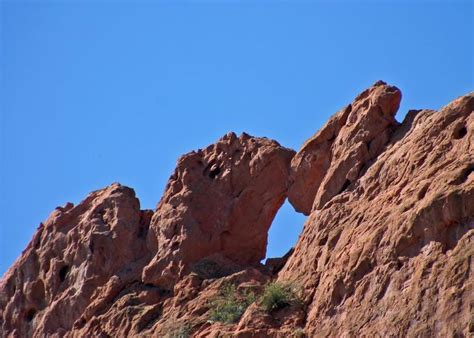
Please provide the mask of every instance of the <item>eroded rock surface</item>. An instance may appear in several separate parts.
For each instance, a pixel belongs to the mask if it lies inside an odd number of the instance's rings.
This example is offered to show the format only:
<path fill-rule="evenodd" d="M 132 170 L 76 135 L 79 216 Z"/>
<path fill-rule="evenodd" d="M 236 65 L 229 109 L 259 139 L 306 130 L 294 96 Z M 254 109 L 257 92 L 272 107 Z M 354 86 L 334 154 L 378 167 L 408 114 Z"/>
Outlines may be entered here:
<path fill-rule="evenodd" d="M 254 337 L 448 336 L 467 337 L 474 335 L 474 94 L 460 97 L 437 112 L 430 110 L 410 111 L 401 125 L 393 119 L 402 97 L 398 89 L 379 81 L 339 112 L 296 153 L 271 140 L 230 133 L 208 148 L 182 156 L 155 211 L 141 210 L 133 190 L 116 184 L 92 193 L 76 207 L 71 204 L 56 209 L 38 229 L 29 245 L 0 281 L 0 336 L 17 337 L 67 336 L 217 337 L 221 336 Z M 265 256 L 268 228 L 287 195 L 296 209 L 309 215 L 296 247 L 282 258 L 269 260 L 265 266 L 259 263 Z M 214 301 L 224 286 L 234 284 L 239 292 L 254 292 L 257 298 L 234 324 L 209 321 Z M 302 300 L 269 313 L 264 311 L 258 299 L 267 283 L 292 281 L 302 287 Z"/>
<path fill-rule="evenodd" d="M 276 213 L 283 203 L 287 193 L 290 162 L 295 152 L 282 147 L 277 142 L 263 138 L 255 138 L 243 133 L 239 138 L 233 133 L 229 133 L 215 144 L 205 149 L 190 153 L 180 158 L 175 172 L 168 183 L 165 193 L 152 219 L 149 236 L 150 248 L 157 252 L 152 262 L 145 268 L 143 276 L 145 282 L 163 286 L 172 286 L 178 278 L 191 271 L 207 274 L 211 277 L 228 274 L 226 270 L 237 270 L 242 267 L 255 265 L 265 258 L 268 230 Z"/>
<path fill-rule="evenodd" d="M 292 160 L 291 184 L 288 197 L 295 209 L 308 215 L 313 208 L 319 209 L 334 196 L 347 188 L 351 183 L 356 181 L 363 172 L 364 166 L 380 154 L 397 124 L 394 117 L 398 109 L 401 98 L 401 93 L 399 89 L 379 81 L 356 97 L 353 103 L 347 106 L 333 116 L 324 127 L 305 143 L 301 149 Z"/>
<path fill-rule="evenodd" d="M 410 111 L 402 124 L 394 132 L 382 152 L 351 185 L 324 205 L 316 202 L 321 190 L 316 194 L 315 206 L 308 219 L 294 253 L 278 278 L 300 281 L 305 287 L 307 308 L 306 329 L 309 336 L 394 336 L 427 337 L 468 336 L 474 334 L 473 306 L 474 302 L 474 115 L 474 95 L 470 94 L 456 100 L 437 112 L 429 110 Z"/>
<path fill-rule="evenodd" d="M 50 334 L 84 336 L 105 334 L 109 335 L 166 334 L 182 321 L 175 321 L 176 316 L 200 314 L 201 323 L 208 312 L 206 295 L 213 294 L 220 284 L 210 285 L 215 278 L 231 275 L 238 281 L 243 270 L 248 283 L 255 277 L 261 284 L 269 280 L 271 273 L 259 263 L 265 257 L 268 230 L 275 215 L 286 197 L 290 164 L 294 152 L 269 139 L 229 133 L 212 146 L 187 154 L 179 159 L 175 173 L 170 178 L 163 197 L 155 211 L 141 211 L 133 190 L 116 184 L 93 193 L 75 207 L 71 203 L 54 211 L 45 223 L 41 225 L 27 249 L 2 279 L 0 299 L 1 336 L 9 334 L 23 336 Z M 199 299 L 188 305 L 200 293 Z"/>
<path fill-rule="evenodd" d="M 112 280 L 116 280 L 119 288 L 132 281 L 150 258 L 150 253 L 145 246 L 145 239 L 151 216 L 151 211 L 141 211 L 133 190 L 114 183 L 107 188 L 92 193 L 78 205 L 74 206 L 70 203 L 56 209 L 43 224 L 39 226 L 32 240 L 21 256 L 3 277 L 0 286 L 0 311 L 3 336 L 9 334 L 20 337 L 50 335 L 54 333 L 61 335 L 72 328 L 75 322 L 88 319 L 97 298 L 103 296 L 104 286 Z"/>

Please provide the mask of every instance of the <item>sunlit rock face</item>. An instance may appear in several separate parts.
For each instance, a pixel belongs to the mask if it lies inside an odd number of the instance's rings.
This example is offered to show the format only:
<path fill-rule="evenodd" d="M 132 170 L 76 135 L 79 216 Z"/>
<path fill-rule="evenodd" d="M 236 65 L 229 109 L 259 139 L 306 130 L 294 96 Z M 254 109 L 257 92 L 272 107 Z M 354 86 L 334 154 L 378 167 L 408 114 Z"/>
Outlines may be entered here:
<path fill-rule="evenodd" d="M 401 98 L 401 93 L 399 89 L 379 81 L 356 97 L 354 101 L 333 116 L 322 129 L 307 141 L 293 159 L 291 176 L 292 182 L 289 192 L 289 200 L 297 210 L 307 215 L 314 209 L 321 209 L 325 203 L 344 190 L 353 182 L 357 181 L 364 172 L 365 167 L 380 154 L 395 128 L 398 125 L 394 117 L 398 109 Z"/>
<path fill-rule="evenodd" d="M 324 142 L 316 144 L 307 143 L 292 161 L 292 172 L 296 184 L 307 176 L 316 175 L 323 176 L 311 195 L 303 193 L 301 205 L 312 206 L 302 234 L 291 257 L 278 278 L 282 280 L 289 279 L 300 281 L 305 287 L 307 307 L 306 326 L 308 336 L 468 336 L 474 333 L 473 307 L 474 302 L 473 277 L 474 230 L 474 95 L 470 94 L 459 98 L 438 111 L 426 110 L 410 111 L 401 125 L 396 126 L 389 118 L 376 129 L 385 124 L 385 130 L 374 135 L 385 135 L 377 145 L 377 151 L 371 152 L 372 140 L 362 152 L 363 158 L 347 156 L 354 148 L 349 140 L 338 143 L 338 136 L 330 146 Z M 383 111 L 393 114 L 399 95 L 397 90 L 382 84 L 377 84 L 356 98 L 351 107 L 336 115 L 330 123 L 341 121 L 342 115 L 347 114 L 346 124 L 334 135 L 341 135 L 352 113 L 364 114 L 378 98 L 379 93 L 388 93 L 388 107 L 378 109 L 381 117 Z M 343 154 L 328 162 L 322 174 L 319 161 L 305 162 L 305 157 L 320 156 L 329 149 L 331 154 Z M 345 177 L 351 182 L 337 194 L 337 189 L 325 190 L 333 179 L 342 184 L 333 176 Z M 346 167 L 339 176 L 340 160 L 351 159 L 358 175 L 349 175 Z M 290 201 L 297 200 L 301 183 L 290 189 Z M 375 127 L 363 125 L 364 135 Z M 308 142 L 323 138 L 321 132 Z M 353 111 L 361 104 L 367 108 Z M 353 117 L 356 122 L 364 117 Z"/>
<path fill-rule="evenodd" d="M 73 328 L 74 323 L 89 319 L 97 300 L 104 296 L 108 286 L 113 280 L 121 287 L 134 280 L 150 257 L 145 239 L 152 213 L 151 211 L 141 211 L 133 190 L 117 184 L 113 184 L 106 188 L 89 194 L 86 199 L 75 207 L 70 203 L 56 209 L 44 223 L 40 224 L 33 238 L 21 256 L 3 277 L 0 286 L 0 309 L 2 328 L 1 336 L 9 334 L 21 337 L 57 334 L 62 335 Z"/>
<path fill-rule="evenodd" d="M 281 147 L 277 142 L 264 138 L 255 138 L 243 133 L 239 138 L 233 133 L 229 133 L 213 145 L 201 150 L 187 154 L 179 159 L 175 172 L 169 181 L 163 196 L 152 219 L 149 235 L 150 248 L 156 252 L 154 259 L 144 270 L 143 278 L 146 282 L 165 287 L 170 287 L 181 277 L 191 271 L 203 272 L 213 267 L 217 270 L 224 269 L 221 273 L 255 265 L 265 258 L 268 232 L 271 222 L 286 198 L 290 163 L 295 151 Z"/>
<path fill-rule="evenodd" d="M 469 336 L 474 334 L 473 306 L 474 302 L 474 94 L 469 94 L 455 100 L 439 111 L 425 110 L 410 111 L 401 124 L 394 119 L 402 97 L 399 89 L 379 81 L 356 97 L 352 103 L 337 113 L 296 153 L 269 139 L 229 133 L 207 148 L 189 153 L 180 158 L 155 211 L 142 210 L 132 189 L 115 184 L 89 194 L 77 207 L 70 203 L 58 208 L 38 228 L 27 248 L 2 278 L 0 285 L 0 337 L 44 337 L 127 336 L 168 337 L 178 336 L 215 337 L 228 335 L 241 337 L 342 336 Z M 282 258 L 271 259 L 265 266 L 259 262 L 265 257 L 269 226 L 287 196 L 294 208 L 309 216 L 295 248 Z M 227 285 L 234 285 L 237 293 L 254 292 L 256 299 L 231 325 L 209 320 L 215 298 Z M 263 311 L 259 298 L 270 281 L 291 282 L 302 290 L 301 301 L 268 313 Z"/>

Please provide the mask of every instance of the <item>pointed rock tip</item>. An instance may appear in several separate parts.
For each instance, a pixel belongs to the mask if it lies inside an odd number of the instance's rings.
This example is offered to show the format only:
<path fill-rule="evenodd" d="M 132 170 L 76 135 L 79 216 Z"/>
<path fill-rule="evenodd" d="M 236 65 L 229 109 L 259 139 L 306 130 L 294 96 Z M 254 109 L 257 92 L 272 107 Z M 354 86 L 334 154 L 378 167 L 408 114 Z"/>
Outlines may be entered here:
<path fill-rule="evenodd" d="M 372 86 L 374 87 L 379 86 L 387 85 L 387 84 L 386 82 L 381 80 L 377 80 Z"/>

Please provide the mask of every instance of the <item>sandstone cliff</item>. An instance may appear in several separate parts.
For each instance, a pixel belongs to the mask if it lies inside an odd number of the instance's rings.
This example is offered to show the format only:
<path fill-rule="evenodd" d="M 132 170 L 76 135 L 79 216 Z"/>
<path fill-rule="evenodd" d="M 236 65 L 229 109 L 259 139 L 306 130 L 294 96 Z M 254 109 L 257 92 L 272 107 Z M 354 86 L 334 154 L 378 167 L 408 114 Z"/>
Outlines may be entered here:
<path fill-rule="evenodd" d="M 473 336 L 474 330 L 474 94 L 460 97 L 439 111 L 426 110 L 410 111 L 401 124 L 394 119 L 402 96 L 398 89 L 379 81 L 356 97 L 352 103 L 337 113 L 296 153 L 269 139 L 229 133 L 213 145 L 180 158 L 156 210 L 142 210 L 132 189 L 116 184 L 92 193 L 76 206 L 70 203 L 58 208 L 40 225 L 31 242 L 0 281 L 0 336 L 17 337 L 37 336 L 78 337 L 91 336 L 196 337 L 381 336 Z M 294 249 L 283 258 L 260 263 L 265 256 L 268 230 L 276 213 L 287 197 L 297 211 L 309 215 Z M 229 284 L 237 295 L 254 295 L 231 324 L 212 318 L 216 299 Z M 300 300 L 269 311 L 264 310 L 260 296 L 270 281 L 298 284 Z"/>

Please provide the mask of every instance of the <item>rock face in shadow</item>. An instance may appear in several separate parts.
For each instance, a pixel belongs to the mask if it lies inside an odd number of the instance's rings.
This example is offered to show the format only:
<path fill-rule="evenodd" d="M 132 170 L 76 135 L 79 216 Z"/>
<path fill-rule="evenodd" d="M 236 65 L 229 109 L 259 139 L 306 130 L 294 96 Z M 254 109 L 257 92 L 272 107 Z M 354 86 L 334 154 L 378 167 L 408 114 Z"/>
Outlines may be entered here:
<path fill-rule="evenodd" d="M 397 88 L 379 81 L 356 97 L 350 105 L 340 111 L 296 153 L 269 139 L 229 133 L 208 148 L 182 155 L 155 211 L 142 210 L 132 189 L 116 184 L 94 192 L 76 206 L 69 203 L 56 209 L 39 228 L 22 254 L 2 278 L 0 284 L 0 337 L 84 337 L 88 336 L 199 337 L 235 336 L 250 337 L 452 336 L 467 337 L 474 334 L 474 93 L 460 97 L 438 111 L 426 110 L 410 111 L 402 123 L 395 122 L 394 116 L 400 104 L 401 94 Z M 268 231 L 274 216 L 287 196 L 295 209 L 309 215 L 295 248 L 282 258 L 259 262 L 265 257 Z M 257 300 L 241 310 L 242 316 L 229 324 L 210 319 L 222 290 L 232 284 L 237 298 L 253 293 Z M 267 284 L 272 281 L 293 283 L 301 289 L 301 299 L 266 313 L 259 299 Z"/>

